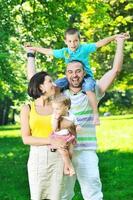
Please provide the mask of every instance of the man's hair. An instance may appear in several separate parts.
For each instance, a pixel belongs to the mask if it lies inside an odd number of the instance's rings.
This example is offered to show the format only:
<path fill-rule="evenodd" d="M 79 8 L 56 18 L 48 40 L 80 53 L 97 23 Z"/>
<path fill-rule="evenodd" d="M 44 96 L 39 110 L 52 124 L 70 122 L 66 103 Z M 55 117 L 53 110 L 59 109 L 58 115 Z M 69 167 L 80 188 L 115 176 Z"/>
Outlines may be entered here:
<path fill-rule="evenodd" d="M 84 63 L 81 61 L 77 60 L 73 60 L 68 63 L 66 64 L 69 65 L 71 63 L 80 63 L 82 66 L 84 71 L 85 64 L 84 66 Z"/>
<path fill-rule="evenodd" d="M 67 97 L 62 94 L 57 96 L 52 100 L 53 103 L 57 103 L 58 105 L 58 103 L 68 107 L 68 109 L 70 109 L 71 103 L 71 102 L 70 98 Z"/>
<path fill-rule="evenodd" d="M 40 88 L 40 85 L 44 83 L 46 75 L 47 76 L 49 76 L 47 72 L 41 71 L 43 72 L 39 72 L 34 75 L 30 80 L 28 87 L 28 92 L 29 96 L 33 98 L 34 99 L 36 99 L 43 95 L 43 93 Z"/>
<path fill-rule="evenodd" d="M 65 31 L 65 35 L 64 35 L 66 39 L 66 35 L 73 35 L 77 33 L 77 34 L 80 40 L 80 31 L 79 33 L 78 29 L 74 28 L 69 28 Z"/>

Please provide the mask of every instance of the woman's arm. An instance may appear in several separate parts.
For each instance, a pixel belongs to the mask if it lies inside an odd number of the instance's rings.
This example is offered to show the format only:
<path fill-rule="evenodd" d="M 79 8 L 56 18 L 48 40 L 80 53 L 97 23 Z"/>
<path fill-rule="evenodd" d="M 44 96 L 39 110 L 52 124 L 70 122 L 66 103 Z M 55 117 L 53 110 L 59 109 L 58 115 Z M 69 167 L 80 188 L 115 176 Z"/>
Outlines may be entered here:
<path fill-rule="evenodd" d="M 30 109 L 28 105 L 24 105 L 21 110 L 20 116 L 21 130 L 22 139 L 24 144 L 27 145 L 41 146 L 46 145 L 50 145 L 50 144 L 57 148 L 65 148 L 66 146 L 66 142 L 62 139 L 54 139 L 56 138 L 52 139 L 51 137 L 47 138 L 32 137 L 31 132 L 29 124 L 29 117 Z"/>
<path fill-rule="evenodd" d="M 29 124 L 29 117 L 30 109 L 28 105 L 24 105 L 21 110 L 20 117 L 21 129 L 22 139 L 24 144 L 27 145 L 34 145 L 36 146 L 47 145 L 51 143 L 49 138 L 43 138 L 33 137 L 31 134 L 31 132 Z"/>

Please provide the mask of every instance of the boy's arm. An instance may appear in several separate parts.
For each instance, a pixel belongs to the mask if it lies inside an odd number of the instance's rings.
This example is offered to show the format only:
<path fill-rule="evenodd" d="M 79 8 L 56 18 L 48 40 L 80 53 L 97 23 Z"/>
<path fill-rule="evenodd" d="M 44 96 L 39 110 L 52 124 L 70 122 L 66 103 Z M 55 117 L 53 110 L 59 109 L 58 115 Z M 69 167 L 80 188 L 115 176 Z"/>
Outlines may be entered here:
<path fill-rule="evenodd" d="M 33 51 L 37 52 L 47 55 L 51 56 L 49 55 L 53 55 L 53 49 L 49 48 L 37 47 L 27 46 L 28 49 Z"/>
<path fill-rule="evenodd" d="M 105 38 L 95 43 L 97 48 L 101 47 L 109 43 L 114 40 L 118 37 L 125 39 L 128 39 L 130 37 L 128 33 L 120 33 L 122 34 L 117 34 L 110 37 Z"/>
<path fill-rule="evenodd" d="M 98 84 L 101 92 L 102 94 L 106 92 L 106 90 L 110 87 L 112 83 L 120 72 L 122 67 L 123 59 L 123 50 L 124 42 L 125 38 L 119 36 L 116 38 L 117 48 L 116 46 L 116 50 L 113 66 L 113 68 L 103 75 L 103 77 L 99 80 Z"/>
<path fill-rule="evenodd" d="M 113 36 L 108 37 L 101 40 L 95 43 L 97 48 L 101 47 L 109 43 L 114 40 L 115 40 L 115 39 L 117 35 L 113 35 Z"/>

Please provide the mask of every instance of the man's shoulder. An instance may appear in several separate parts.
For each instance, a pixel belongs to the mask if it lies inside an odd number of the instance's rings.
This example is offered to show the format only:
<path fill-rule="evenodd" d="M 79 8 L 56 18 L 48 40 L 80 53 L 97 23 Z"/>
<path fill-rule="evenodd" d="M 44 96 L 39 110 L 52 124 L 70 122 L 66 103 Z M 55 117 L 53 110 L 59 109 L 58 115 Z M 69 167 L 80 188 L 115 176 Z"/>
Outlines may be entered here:
<path fill-rule="evenodd" d="M 79 93 L 75 94 L 71 94 L 73 93 L 69 90 L 71 89 L 67 89 L 63 91 L 63 94 L 67 96 L 71 99 L 72 98 L 76 100 L 77 101 L 81 100 L 79 99 L 85 99 L 83 100 L 88 99 L 88 96 L 85 94 L 86 93 L 81 90 L 80 89 Z M 99 84 L 99 80 L 96 81 L 95 91 L 98 102 L 104 95 L 101 91 Z"/>

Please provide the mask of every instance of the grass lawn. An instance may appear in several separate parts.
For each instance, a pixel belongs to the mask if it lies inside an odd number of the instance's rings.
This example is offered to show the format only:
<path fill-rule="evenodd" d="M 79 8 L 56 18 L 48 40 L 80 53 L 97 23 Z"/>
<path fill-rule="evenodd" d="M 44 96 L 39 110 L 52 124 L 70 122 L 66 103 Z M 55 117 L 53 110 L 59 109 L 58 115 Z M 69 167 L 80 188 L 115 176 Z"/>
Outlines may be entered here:
<path fill-rule="evenodd" d="M 99 157 L 99 162 L 101 178 L 103 186 L 104 200 L 133 200 L 133 115 L 126 115 L 124 116 L 120 116 L 101 118 L 101 126 L 97 128 L 97 135 L 99 147 L 98 153 Z M 0 200 L 29 200 L 29 190 L 28 185 L 26 165 L 28 154 L 29 147 L 23 145 L 20 136 L 20 131 L 18 126 L 0 126 Z M 72 200 L 81 200 L 83 199 L 81 195 L 78 183 L 77 182 L 75 190 L 76 190 L 76 195 Z"/>

